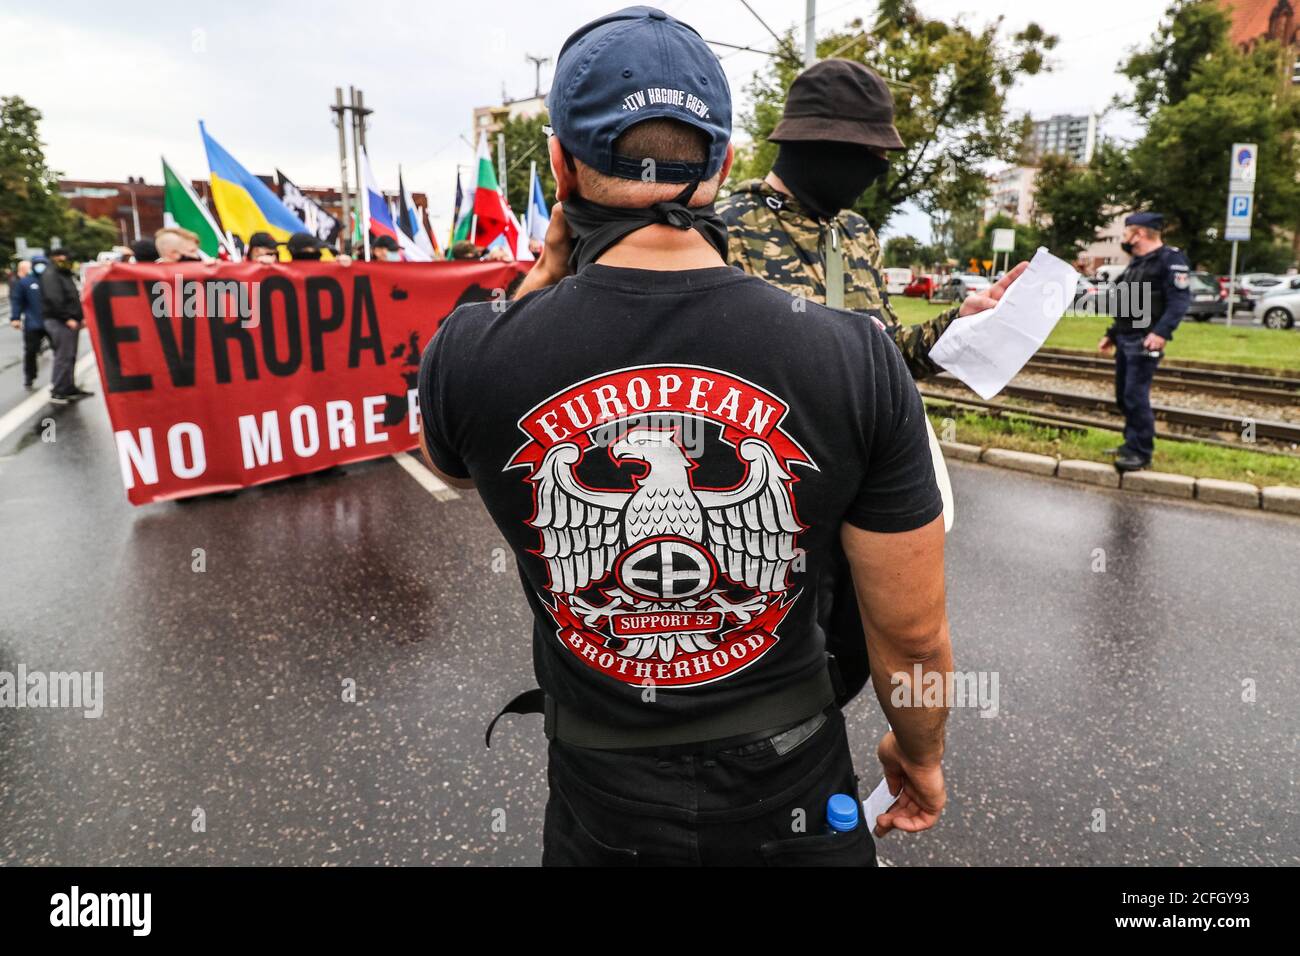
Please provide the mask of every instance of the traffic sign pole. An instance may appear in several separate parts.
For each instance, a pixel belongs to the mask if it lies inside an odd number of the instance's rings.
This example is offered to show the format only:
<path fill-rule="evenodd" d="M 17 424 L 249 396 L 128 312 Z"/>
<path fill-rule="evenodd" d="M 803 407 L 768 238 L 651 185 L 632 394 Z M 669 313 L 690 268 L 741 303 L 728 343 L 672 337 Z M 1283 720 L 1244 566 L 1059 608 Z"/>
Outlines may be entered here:
<path fill-rule="evenodd" d="M 1238 249 L 1239 244 L 1235 239 L 1232 243 L 1230 274 L 1228 290 L 1228 302 L 1226 320 L 1226 325 L 1230 327 L 1232 323 L 1234 309 L 1235 293 L 1235 279 L 1237 263 Z"/>

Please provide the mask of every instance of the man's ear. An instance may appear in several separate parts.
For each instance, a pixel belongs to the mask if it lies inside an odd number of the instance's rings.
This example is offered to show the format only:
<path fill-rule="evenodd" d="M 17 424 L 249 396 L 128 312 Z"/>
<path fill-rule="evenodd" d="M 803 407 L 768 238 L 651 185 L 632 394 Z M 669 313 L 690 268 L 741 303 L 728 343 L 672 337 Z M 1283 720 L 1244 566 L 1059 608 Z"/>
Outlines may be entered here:
<path fill-rule="evenodd" d="M 734 147 L 729 141 L 723 164 L 721 168 L 719 183 L 725 183 L 727 179 L 734 160 Z"/>
<path fill-rule="evenodd" d="M 551 136 L 548 141 L 549 157 L 552 171 L 556 184 L 556 197 L 558 201 L 563 202 L 573 193 L 576 187 L 576 171 L 570 169 L 565 160 L 564 151 L 557 137 Z"/>

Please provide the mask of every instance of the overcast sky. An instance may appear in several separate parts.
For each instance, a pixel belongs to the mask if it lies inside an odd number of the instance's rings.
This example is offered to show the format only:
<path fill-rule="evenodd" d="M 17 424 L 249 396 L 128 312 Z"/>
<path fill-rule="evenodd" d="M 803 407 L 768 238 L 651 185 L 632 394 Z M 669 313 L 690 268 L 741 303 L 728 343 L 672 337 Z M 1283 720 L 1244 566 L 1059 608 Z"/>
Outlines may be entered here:
<path fill-rule="evenodd" d="M 443 235 L 453 198 L 456 166 L 472 160 L 468 137 L 473 107 L 533 93 L 534 69 L 524 55 L 553 56 L 573 28 L 618 6 L 610 0 L 497 0 L 491 3 L 232 2 L 218 5 L 142 2 L 111 4 L 73 0 L 47 5 L 0 0 L 4 54 L 0 56 L 0 94 L 19 94 L 44 112 L 42 131 L 51 165 L 71 178 L 117 180 L 135 174 L 160 183 L 160 153 L 188 178 L 204 178 L 207 171 L 197 120 L 253 173 L 270 174 L 277 166 L 301 185 L 338 185 L 337 135 L 328 110 L 337 85 L 361 87 L 373 113 L 367 144 L 381 186 L 395 189 L 400 161 L 408 190 L 428 192 L 436 230 Z M 919 0 L 922 13 L 981 26 L 1001 12 L 1009 33 L 1033 20 L 1060 37 L 1051 73 L 1025 80 L 1012 94 L 1012 106 L 1035 116 L 1100 111 L 1125 85 L 1114 69 L 1126 50 L 1151 38 L 1167 0 L 1092 0 L 1089 4 L 1009 0 L 993 5 L 970 0 Z M 770 50 L 775 44 L 765 28 L 738 0 L 665 0 L 661 8 L 688 21 L 707 39 Z M 801 47 L 805 0 L 749 0 L 760 16 L 779 33 L 795 25 Z M 747 82 L 766 60 L 761 54 L 720 50 L 739 110 Z M 875 3 L 819 0 L 818 30 L 828 31 L 874 11 Z M 892 220 L 890 232 L 928 233 L 925 217 L 911 213 Z M 1118 117 L 1102 129 L 1122 137 L 1133 132 L 1126 118 Z"/>

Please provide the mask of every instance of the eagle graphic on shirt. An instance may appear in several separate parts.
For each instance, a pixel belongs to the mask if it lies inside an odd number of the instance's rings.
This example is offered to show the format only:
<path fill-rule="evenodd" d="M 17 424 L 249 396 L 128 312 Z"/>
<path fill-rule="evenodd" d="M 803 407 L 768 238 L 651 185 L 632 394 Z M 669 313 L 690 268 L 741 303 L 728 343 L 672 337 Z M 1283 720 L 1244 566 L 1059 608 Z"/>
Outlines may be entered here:
<path fill-rule="evenodd" d="M 607 373 L 553 396 L 519 420 L 530 439 L 506 467 L 527 467 L 535 508 L 526 523 L 540 535 L 534 554 L 546 563 L 547 581 L 542 599 L 555 621 L 559 640 L 589 666 L 625 682 L 689 686 L 721 679 L 753 664 L 779 641 L 778 628 L 799 595 L 789 593 L 791 571 L 804 556 L 796 541 L 806 528 L 798 519 L 792 490 L 797 481 L 791 465 L 816 466 L 780 428 L 787 406 L 764 390 L 720 371 L 687 366 L 652 366 Z M 734 485 L 723 488 L 700 487 L 693 479 L 700 455 L 732 454 L 744 473 Z M 585 457 L 606 454 L 632 487 L 619 489 L 591 487 L 578 476 Z"/>

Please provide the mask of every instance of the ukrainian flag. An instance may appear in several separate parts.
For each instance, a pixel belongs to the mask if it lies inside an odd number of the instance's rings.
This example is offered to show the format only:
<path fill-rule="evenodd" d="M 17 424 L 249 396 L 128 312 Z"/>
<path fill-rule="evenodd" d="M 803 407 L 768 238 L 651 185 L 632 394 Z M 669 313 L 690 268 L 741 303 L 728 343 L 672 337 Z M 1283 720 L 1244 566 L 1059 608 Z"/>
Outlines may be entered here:
<path fill-rule="evenodd" d="M 295 232 L 309 232 L 304 224 L 284 205 L 276 194 L 258 178 L 250 173 L 207 133 L 201 120 L 199 124 L 209 164 L 212 198 L 225 229 L 246 243 L 254 232 L 263 231 L 270 233 L 277 241 L 284 242 Z"/>

